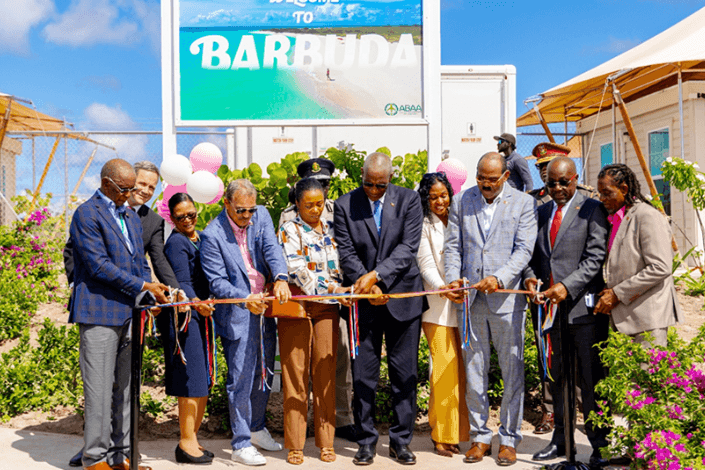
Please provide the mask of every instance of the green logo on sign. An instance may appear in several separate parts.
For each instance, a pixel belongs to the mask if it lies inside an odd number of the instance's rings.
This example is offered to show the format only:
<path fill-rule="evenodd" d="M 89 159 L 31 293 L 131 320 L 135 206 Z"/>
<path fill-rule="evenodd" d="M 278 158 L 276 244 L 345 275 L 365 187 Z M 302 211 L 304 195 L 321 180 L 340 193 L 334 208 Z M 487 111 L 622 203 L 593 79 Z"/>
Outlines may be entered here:
<path fill-rule="evenodd" d="M 390 103 L 385 106 L 385 111 L 387 115 L 392 116 L 396 115 L 398 112 L 398 107 L 395 103 Z"/>

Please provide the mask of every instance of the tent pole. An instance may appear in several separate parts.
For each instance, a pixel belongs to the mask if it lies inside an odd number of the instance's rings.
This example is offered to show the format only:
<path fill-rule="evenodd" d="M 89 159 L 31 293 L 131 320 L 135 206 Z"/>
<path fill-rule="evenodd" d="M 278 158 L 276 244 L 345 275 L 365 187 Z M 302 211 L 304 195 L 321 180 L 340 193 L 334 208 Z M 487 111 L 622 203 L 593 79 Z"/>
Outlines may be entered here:
<path fill-rule="evenodd" d="M 28 214 L 33 211 L 38 197 L 40 193 L 45 179 L 47 175 L 57 149 L 61 138 L 60 134 L 57 136 L 42 175 L 39 182 L 38 186 L 35 188 L 33 197 L 28 212 Z"/>
<path fill-rule="evenodd" d="M 684 142 L 684 121 L 683 100 L 682 77 L 681 68 L 679 63 L 678 74 L 678 87 L 679 107 L 679 111 L 680 139 L 680 147 L 681 159 L 685 159 Z"/>
<path fill-rule="evenodd" d="M 658 193 L 643 154 L 629 115 L 620 93 L 614 82 L 612 82 L 612 87 L 614 100 L 618 107 L 638 159 L 644 175 L 651 194 L 654 199 L 659 199 Z M 675 252 L 678 252 L 678 247 L 674 237 L 672 235 L 672 247 Z M 666 215 L 661 205 L 658 206 L 659 211 Z"/>
<path fill-rule="evenodd" d="M 80 186 L 96 154 L 98 147 L 96 146 L 89 158 L 70 196 L 71 198 L 75 197 Z"/>
<path fill-rule="evenodd" d="M 551 143 L 555 143 L 555 139 L 543 117 L 539 111 L 538 107 L 535 102 L 534 104 L 533 102 L 533 109 L 535 112 L 540 123 L 548 138 Z"/>
<path fill-rule="evenodd" d="M 8 103 L 5 115 L 3 121 L 2 128 L 0 128 L 0 150 L 2 147 L 6 133 L 10 120 L 11 115 L 12 97 L 8 98 Z"/>
<path fill-rule="evenodd" d="M 616 116 L 616 108 L 615 103 L 613 103 L 612 110 L 612 136 L 613 148 L 612 150 L 613 154 L 612 163 L 616 163 L 620 162 L 620 157 L 618 154 L 619 147 L 618 146 L 617 139 Z"/>

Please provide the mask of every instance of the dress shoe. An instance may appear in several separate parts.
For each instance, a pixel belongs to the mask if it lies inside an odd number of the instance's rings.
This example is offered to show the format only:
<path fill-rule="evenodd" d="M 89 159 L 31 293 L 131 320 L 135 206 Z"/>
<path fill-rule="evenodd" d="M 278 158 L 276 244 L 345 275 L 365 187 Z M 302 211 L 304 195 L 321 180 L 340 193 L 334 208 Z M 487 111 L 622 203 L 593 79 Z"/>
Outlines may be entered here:
<path fill-rule="evenodd" d="M 497 465 L 502 466 L 509 466 L 515 464 L 517 459 L 516 452 L 515 448 L 511 446 L 501 445 L 500 446 L 497 458 Z"/>
<path fill-rule="evenodd" d="M 532 456 L 532 461 L 542 461 L 551 460 L 556 458 L 560 456 L 565 456 L 565 445 L 558 445 L 551 443 L 543 449 L 539 451 Z"/>
<path fill-rule="evenodd" d="M 213 460 L 213 456 L 208 456 L 205 452 L 200 456 L 196 457 L 189 454 L 185 451 L 177 444 L 175 451 L 175 458 L 177 463 L 183 463 L 201 465 L 211 464 Z"/>
<path fill-rule="evenodd" d="M 395 459 L 399 463 L 406 465 L 414 465 L 416 462 L 416 457 L 413 452 L 409 449 L 407 445 L 399 444 L 401 445 L 394 445 L 390 443 L 389 452 L 390 458 Z"/>
<path fill-rule="evenodd" d="M 465 455 L 464 462 L 467 463 L 474 463 L 479 462 L 483 460 L 484 456 L 491 456 L 491 444 L 486 444 L 478 442 L 473 442 L 471 447 Z"/>
<path fill-rule="evenodd" d="M 82 467 L 83 448 L 80 451 L 71 458 L 69 462 L 69 466 L 74 467 Z"/>
<path fill-rule="evenodd" d="M 86 470 L 111 470 L 111 467 L 104 461 L 102 461 L 90 466 L 84 466 L 83 469 Z"/>
<path fill-rule="evenodd" d="M 355 425 L 351 424 L 351 425 L 342 426 L 335 429 L 335 437 L 343 438 L 351 442 L 357 442 L 357 431 Z"/>
<path fill-rule="evenodd" d="M 353 463 L 356 465 L 369 465 L 373 463 L 376 452 L 375 446 L 371 444 L 365 444 L 360 446 L 358 450 L 353 459 Z"/>
<path fill-rule="evenodd" d="M 600 449 L 594 449 L 590 457 L 589 461 L 589 465 L 590 469 L 599 469 L 605 467 L 609 465 L 609 461 L 603 458 L 601 454 Z"/>
<path fill-rule="evenodd" d="M 448 457 L 453 457 L 453 455 L 459 453 L 459 449 L 457 444 L 452 444 L 436 442 L 433 439 L 432 441 L 435 453 L 441 456 Z"/>
<path fill-rule="evenodd" d="M 114 465 L 111 466 L 112 470 L 130 470 L 130 464 L 129 459 L 126 458 L 124 461 L 118 464 Z M 146 466 L 138 465 L 138 469 L 141 470 L 152 470 L 152 468 L 148 466 Z"/>
<path fill-rule="evenodd" d="M 554 428 L 554 417 L 553 413 L 548 413 L 550 412 L 543 411 L 542 416 L 539 422 L 535 427 L 533 433 L 538 435 L 551 433 Z"/>

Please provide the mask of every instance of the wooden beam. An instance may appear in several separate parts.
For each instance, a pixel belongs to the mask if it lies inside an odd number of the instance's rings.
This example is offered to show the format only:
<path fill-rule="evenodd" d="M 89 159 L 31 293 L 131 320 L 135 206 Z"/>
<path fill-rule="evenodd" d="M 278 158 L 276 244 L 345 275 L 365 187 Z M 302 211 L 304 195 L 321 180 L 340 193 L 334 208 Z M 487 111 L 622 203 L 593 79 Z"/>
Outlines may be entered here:
<path fill-rule="evenodd" d="M 555 139 L 550 130 L 548 126 L 540 112 L 537 105 L 534 102 L 533 108 L 542 127 L 548 138 L 550 142 L 555 143 Z"/>
<path fill-rule="evenodd" d="M 91 164 L 98 149 L 97 145 L 96 147 L 91 154 L 72 192 L 70 196 L 73 198 L 76 194 L 87 171 Z"/>
<path fill-rule="evenodd" d="M 51 164 L 59 144 L 61 136 L 57 136 L 42 175 L 38 184 L 37 188 L 35 189 L 33 197 L 28 211 L 28 214 L 34 210 L 36 203 L 36 201 L 40 193 Z"/>
<path fill-rule="evenodd" d="M 651 194 L 654 199 L 660 202 L 659 194 L 654 182 L 636 135 L 632 122 L 620 93 L 614 82 L 612 82 L 612 86 L 613 98 L 619 109 L 628 133 L 641 167 Z M 675 252 L 678 252 L 678 247 L 674 236 L 672 236 L 672 247 Z M 666 216 L 661 203 L 657 209 Z"/>
<path fill-rule="evenodd" d="M 6 133 L 9 123 L 11 115 L 12 97 L 9 97 L 8 103 L 5 115 L 3 120 L 2 127 L 0 130 L 0 153 L 2 148 L 2 147 Z"/>

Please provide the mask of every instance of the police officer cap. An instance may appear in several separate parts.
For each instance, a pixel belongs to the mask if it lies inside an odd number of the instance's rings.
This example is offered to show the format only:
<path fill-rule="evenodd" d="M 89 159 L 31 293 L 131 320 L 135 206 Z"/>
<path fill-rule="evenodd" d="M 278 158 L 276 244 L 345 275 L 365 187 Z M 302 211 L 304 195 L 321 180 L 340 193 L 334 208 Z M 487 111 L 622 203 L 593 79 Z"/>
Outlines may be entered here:
<path fill-rule="evenodd" d="M 321 158 L 312 158 L 305 161 L 298 165 L 297 170 L 298 173 L 301 178 L 330 179 L 335 169 L 334 164 L 329 160 Z"/>
<path fill-rule="evenodd" d="M 537 160 L 537 164 L 547 163 L 559 156 L 568 156 L 571 151 L 570 147 L 550 142 L 544 142 L 535 146 L 531 153 Z"/>

